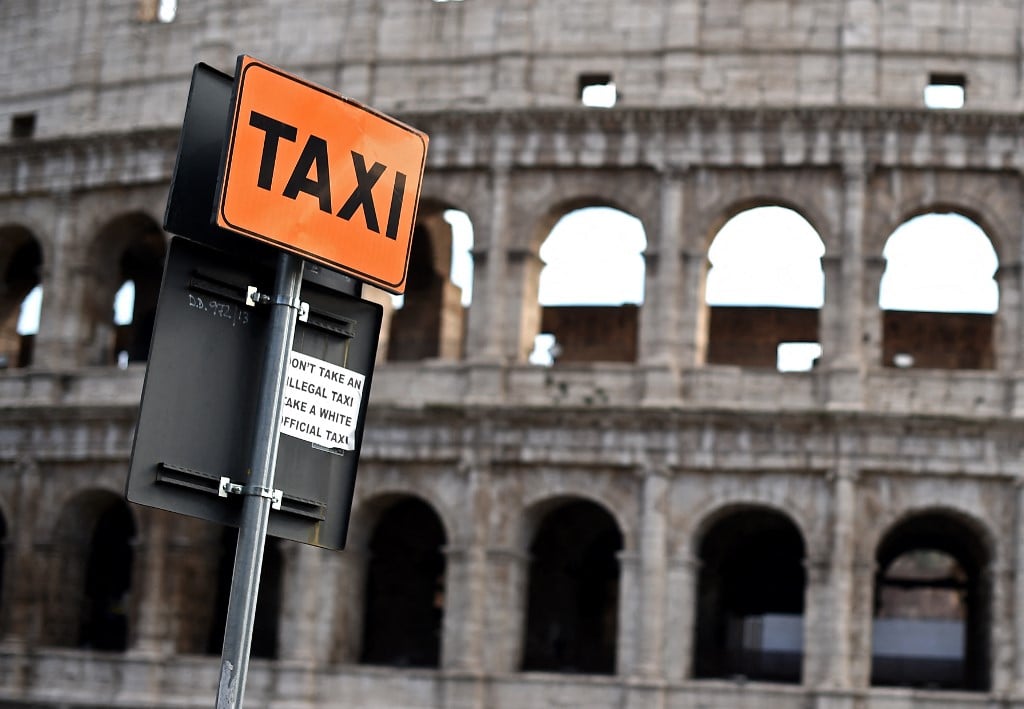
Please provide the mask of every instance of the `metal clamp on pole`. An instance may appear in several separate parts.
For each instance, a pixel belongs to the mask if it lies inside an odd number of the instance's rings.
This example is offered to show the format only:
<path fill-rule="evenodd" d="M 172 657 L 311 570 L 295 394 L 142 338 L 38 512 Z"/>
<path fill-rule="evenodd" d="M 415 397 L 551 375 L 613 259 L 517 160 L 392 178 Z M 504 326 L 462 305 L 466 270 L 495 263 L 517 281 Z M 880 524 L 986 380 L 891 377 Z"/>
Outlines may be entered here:
<path fill-rule="evenodd" d="M 259 305 L 274 304 L 289 307 L 297 311 L 298 315 L 298 320 L 302 322 L 307 322 L 309 313 L 309 306 L 307 302 L 301 301 L 291 301 L 285 296 L 280 296 L 272 297 L 260 292 L 257 287 L 251 285 L 247 287 L 246 304 L 252 307 Z"/>
<path fill-rule="evenodd" d="M 232 482 L 229 477 L 223 475 L 220 480 L 218 495 L 225 498 L 232 494 L 247 495 L 260 497 L 271 500 L 271 507 L 275 510 L 281 510 L 283 495 L 282 491 L 253 485 L 245 486 Z"/>

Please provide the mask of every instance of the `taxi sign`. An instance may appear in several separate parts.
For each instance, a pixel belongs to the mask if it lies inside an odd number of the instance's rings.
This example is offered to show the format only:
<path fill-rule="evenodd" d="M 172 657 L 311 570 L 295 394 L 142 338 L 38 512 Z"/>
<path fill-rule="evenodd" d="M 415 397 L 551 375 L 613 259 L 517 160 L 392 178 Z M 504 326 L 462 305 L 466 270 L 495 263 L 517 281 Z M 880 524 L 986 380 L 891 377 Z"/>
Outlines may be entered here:
<path fill-rule="evenodd" d="M 249 236 L 335 268 L 395 294 L 404 292 L 428 140 L 427 135 L 379 112 L 243 54 L 238 60 L 229 137 L 222 161 L 215 211 L 216 225 Z"/>

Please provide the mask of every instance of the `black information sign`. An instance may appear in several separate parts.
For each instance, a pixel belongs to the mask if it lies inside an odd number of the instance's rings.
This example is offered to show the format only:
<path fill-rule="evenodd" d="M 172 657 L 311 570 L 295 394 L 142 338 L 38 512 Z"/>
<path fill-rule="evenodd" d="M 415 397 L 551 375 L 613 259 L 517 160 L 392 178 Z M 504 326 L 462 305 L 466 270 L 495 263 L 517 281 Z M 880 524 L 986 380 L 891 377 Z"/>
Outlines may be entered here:
<path fill-rule="evenodd" d="M 269 320 L 266 306 L 247 304 L 251 287 L 264 294 L 272 291 L 274 276 L 273 261 L 248 250 L 246 258 L 175 236 L 171 244 L 163 279 L 126 493 L 130 501 L 238 527 L 242 500 L 236 486 L 246 486 L 263 352 Z M 288 416 L 292 435 L 282 426 L 275 486 L 280 492 L 280 508 L 271 511 L 268 534 L 332 549 L 344 548 L 361 438 L 382 317 L 382 307 L 324 285 L 321 281 L 345 277 L 320 268 L 303 280 L 300 299 L 309 306 L 307 321 L 297 323 L 290 360 L 301 368 L 287 378 L 282 419 Z M 230 478 L 227 491 L 222 478 Z"/>

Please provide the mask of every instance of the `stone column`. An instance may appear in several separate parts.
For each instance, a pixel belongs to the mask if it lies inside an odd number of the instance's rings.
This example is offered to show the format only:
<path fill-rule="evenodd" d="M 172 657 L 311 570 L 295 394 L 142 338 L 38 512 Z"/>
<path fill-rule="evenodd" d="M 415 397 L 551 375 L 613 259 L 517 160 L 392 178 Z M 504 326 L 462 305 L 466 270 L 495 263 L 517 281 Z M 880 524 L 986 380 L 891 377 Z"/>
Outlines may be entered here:
<path fill-rule="evenodd" d="M 991 563 L 981 572 L 985 577 L 983 584 L 987 583 L 990 590 L 988 617 L 990 631 L 988 639 L 989 656 L 988 661 L 991 691 L 995 694 L 1004 696 L 1013 690 L 1016 683 L 1013 662 L 1016 654 L 1013 645 L 1019 632 L 1015 627 L 1011 598 L 1019 566 L 1003 558 Z M 1015 552 L 1015 549 L 1009 550 L 1011 554 Z"/>
<path fill-rule="evenodd" d="M 33 537 L 39 503 L 43 498 L 41 487 L 42 478 L 36 459 L 27 456 L 19 460 L 15 469 L 18 476 L 16 498 L 10 501 L 11 518 L 7 519 L 7 537 L 4 541 L 4 567 L 2 609 L 4 643 L 27 644 L 38 642 L 43 628 L 44 594 L 39 593 L 46 579 L 48 560 L 45 555 L 40 554 L 37 542 Z M 18 569 L 18 573 L 10 573 L 14 569 Z"/>
<path fill-rule="evenodd" d="M 489 471 L 485 463 L 477 462 L 471 451 L 467 452 L 460 466 L 461 479 L 461 507 L 466 525 L 457 539 L 446 550 L 445 592 L 442 637 L 442 668 L 467 672 L 479 672 L 485 668 L 485 625 L 487 617 L 486 605 L 488 513 L 491 508 Z"/>
<path fill-rule="evenodd" d="M 657 230 L 648 235 L 646 293 L 640 321 L 639 361 L 643 364 L 670 365 L 678 361 L 682 348 L 681 341 L 685 336 L 681 326 L 682 295 L 681 291 L 682 269 L 679 255 L 681 250 L 684 200 L 684 175 L 673 171 L 667 171 L 661 175 L 660 192 L 660 217 Z"/>
<path fill-rule="evenodd" d="M 350 664 L 359 662 L 363 640 L 363 620 L 365 612 L 366 581 L 369 553 L 359 549 L 346 549 L 343 553 L 333 556 L 326 565 L 323 583 L 335 589 L 332 600 L 336 608 L 332 611 L 331 646 L 328 655 L 330 662 Z"/>
<path fill-rule="evenodd" d="M 693 658 L 696 623 L 697 588 L 700 565 L 699 560 L 687 554 L 686 556 L 675 556 L 668 559 L 666 582 L 666 595 L 664 623 L 667 628 L 663 658 L 665 678 L 672 682 L 680 682 L 692 677 L 694 664 Z"/>
<path fill-rule="evenodd" d="M 805 687 L 820 687 L 829 685 L 828 671 L 831 659 L 830 635 L 832 618 L 830 612 L 835 607 L 829 585 L 829 564 L 826 558 L 819 556 L 809 556 L 804 562 L 806 577 L 806 586 L 803 619 L 802 682 Z"/>
<path fill-rule="evenodd" d="M 645 678 L 662 677 L 665 640 L 667 529 L 666 517 L 669 485 L 667 476 L 661 471 L 646 471 L 643 479 L 640 536 L 638 542 L 639 564 L 639 612 L 637 616 L 635 660 L 630 673 Z"/>
<path fill-rule="evenodd" d="M 708 260 L 706 249 L 697 251 L 684 249 L 680 256 L 681 260 L 682 280 L 680 363 L 682 368 L 705 365 L 707 355 L 710 319 L 710 312 L 705 299 L 705 285 Z"/>
<path fill-rule="evenodd" d="M 865 344 L 864 338 L 868 325 L 866 319 L 874 315 L 878 308 L 869 305 L 864 288 L 863 232 L 866 207 L 866 177 L 862 161 L 855 154 L 843 168 L 842 208 L 839 225 L 838 254 L 827 253 L 824 263 L 826 280 L 824 305 L 821 312 L 822 359 L 829 372 L 830 381 L 828 406 L 841 408 L 860 407 L 863 399 L 863 380 L 870 356 L 870 343 Z M 831 258 L 838 255 L 838 264 Z"/>
<path fill-rule="evenodd" d="M 1022 269 L 1021 263 L 1001 263 L 995 275 L 999 292 L 999 307 L 995 318 L 994 339 L 993 344 L 996 369 L 1001 372 L 1011 374 L 1021 369 L 1020 355 L 1021 351 L 1021 309 L 1022 305 L 1021 282 Z"/>
<path fill-rule="evenodd" d="M 168 541 L 169 513 L 159 510 L 147 510 L 141 521 L 145 521 L 145 535 L 135 547 L 133 551 L 135 557 L 132 587 L 132 604 L 136 610 L 135 615 L 136 625 L 131 643 L 132 648 L 141 652 L 161 654 L 173 654 L 175 647 L 171 624 L 174 599 L 170 597 L 168 578 Z"/>
<path fill-rule="evenodd" d="M 494 673 L 507 673 L 519 671 L 521 665 L 526 628 L 526 615 L 529 556 L 519 549 L 501 548 L 488 548 L 487 553 L 488 572 L 485 579 L 486 592 L 485 597 L 486 619 L 484 648 L 486 671 Z"/>
<path fill-rule="evenodd" d="M 873 621 L 873 599 L 875 578 L 877 566 L 873 558 L 857 558 L 855 555 L 852 578 L 853 582 L 849 637 L 850 657 L 847 664 L 850 678 L 850 686 L 854 689 L 867 688 L 870 684 L 872 653 Z"/>
<path fill-rule="evenodd" d="M 504 340 L 507 327 L 512 324 L 505 322 L 505 299 L 507 291 L 507 258 L 506 254 L 508 237 L 509 169 L 497 167 L 488 176 L 491 185 L 490 218 L 474 224 L 474 245 L 475 261 L 473 298 L 467 324 L 467 356 L 486 361 L 502 361 L 505 355 Z"/>
<path fill-rule="evenodd" d="M 638 352 L 638 362 L 648 370 L 648 381 L 645 394 L 645 402 L 673 401 L 678 398 L 680 370 L 680 363 L 691 365 L 693 361 L 691 339 L 694 331 L 683 326 L 683 271 L 680 257 L 682 238 L 685 180 L 685 175 L 671 170 L 662 174 L 660 188 L 661 200 L 658 229 L 648 237 L 646 294 L 644 304 L 640 312 Z"/>
<path fill-rule="evenodd" d="M 881 255 L 865 258 L 863 274 L 863 313 L 862 317 L 863 331 L 862 358 L 866 372 L 891 364 L 882 362 L 884 347 L 883 313 L 879 306 L 880 281 L 885 269 L 885 259 Z"/>
<path fill-rule="evenodd" d="M 622 551 L 617 555 L 619 564 L 619 591 L 617 615 L 616 675 L 630 675 L 635 672 L 639 653 L 639 636 L 643 631 L 643 622 L 641 617 L 644 611 L 641 600 L 642 590 L 640 554 L 632 551 Z"/>
<path fill-rule="evenodd" d="M 1013 574 L 1012 595 L 1010 601 L 1012 605 L 1012 615 L 1013 656 L 1012 679 L 1013 695 L 1024 696 L 1024 481 L 1019 478 L 1015 482 L 1015 525 L 1013 536 Z"/>
<path fill-rule="evenodd" d="M 331 636 L 329 631 L 334 625 L 337 602 L 336 595 L 340 587 L 332 583 L 324 583 L 328 579 L 326 557 L 333 552 L 303 544 L 289 543 L 282 546 L 282 596 L 278 644 L 280 660 L 292 661 L 309 666 L 323 666 L 330 655 Z"/>

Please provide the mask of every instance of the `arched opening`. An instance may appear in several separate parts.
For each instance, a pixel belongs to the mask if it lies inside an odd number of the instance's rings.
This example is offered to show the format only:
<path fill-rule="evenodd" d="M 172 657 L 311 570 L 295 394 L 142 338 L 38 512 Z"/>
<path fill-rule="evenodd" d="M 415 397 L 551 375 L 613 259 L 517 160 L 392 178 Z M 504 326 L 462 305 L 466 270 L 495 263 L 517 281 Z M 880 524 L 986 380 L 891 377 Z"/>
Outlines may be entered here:
<path fill-rule="evenodd" d="M 388 342 L 388 359 L 392 361 L 406 361 L 436 358 L 452 360 L 461 359 L 464 349 L 466 310 L 472 298 L 472 259 L 473 229 L 467 213 L 453 209 L 428 209 L 420 212 L 413 236 L 405 294 L 393 300 L 395 310 L 392 316 Z"/>
<path fill-rule="evenodd" d="M 125 651 L 130 639 L 131 601 L 136 527 L 131 511 L 123 499 L 110 492 L 90 491 L 77 496 L 64 509 L 57 522 L 54 554 L 45 632 L 47 642 L 60 646 L 89 648 L 108 651 Z"/>
<path fill-rule="evenodd" d="M 251 645 L 251 656 L 259 658 L 276 659 L 278 655 L 278 631 L 281 608 L 283 558 L 281 548 L 281 540 L 275 537 L 267 537 L 265 545 L 253 625 Z M 208 654 L 218 654 L 222 651 L 232 579 L 238 532 L 234 527 L 225 527 L 222 533 L 213 619 L 208 637 L 206 650 Z"/>
<path fill-rule="evenodd" d="M 998 309 L 999 293 L 994 276 L 998 267 L 998 259 L 990 239 L 978 225 L 961 215 L 930 213 L 910 219 L 892 233 L 883 250 L 886 266 L 879 286 L 879 303 L 883 319 L 883 364 L 888 367 L 954 369 L 990 369 L 995 367 L 994 338 L 994 315 Z"/>
<path fill-rule="evenodd" d="M 622 534 L 613 516 L 594 502 L 575 500 L 564 503 L 547 513 L 540 522 L 529 549 L 530 557 L 525 638 L 521 669 L 568 673 L 611 674 L 615 672 L 619 589 L 619 564 L 617 556 L 623 545 Z"/>
<path fill-rule="evenodd" d="M 568 212 L 557 221 L 540 248 L 539 254 L 544 265 L 539 275 L 538 300 L 541 307 L 540 331 L 528 360 L 534 364 L 549 365 L 556 363 L 600 361 L 636 361 L 639 311 L 644 298 L 646 236 L 640 220 L 625 212 L 609 207 L 585 207 Z"/>
<path fill-rule="evenodd" d="M 933 512 L 916 515 L 900 523 L 885 536 L 877 551 L 877 571 L 875 581 L 871 684 L 878 686 L 899 686 L 987 691 L 989 684 L 990 589 L 987 576 L 988 556 L 976 533 L 955 515 Z"/>
<path fill-rule="evenodd" d="M 373 530 L 369 544 L 361 663 L 405 667 L 439 667 L 441 654 L 441 635 L 444 606 L 446 562 L 443 549 L 447 539 L 440 519 L 428 504 L 417 498 L 404 497 L 383 511 Z"/>
<path fill-rule="evenodd" d="M 18 227 L 0 227 L 0 268 L 5 277 L 0 292 L 0 368 L 26 367 L 32 363 L 35 338 L 38 331 L 42 298 L 42 287 L 40 283 L 42 263 L 42 250 L 37 240 L 25 229 Z"/>
<path fill-rule="evenodd" d="M 782 371 L 806 371 L 812 369 L 821 354 L 819 334 L 819 312 L 824 300 L 824 276 L 821 260 L 825 250 L 823 242 L 812 226 L 797 211 L 777 206 L 766 206 L 746 210 L 732 217 L 716 234 L 708 250 L 709 263 L 705 295 L 709 313 L 706 359 L 707 363 L 772 368 Z"/>
<path fill-rule="evenodd" d="M 745 507 L 731 511 L 716 521 L 703 536 L 699 549 L 700 569 L 698 587 L 696 641 L 693 673 L 696 678 L 741 678 L 760 681 L 799 683 L 801 679 L 803 648 L 803 623 L 806 577 L 804 565 L 805 545 L 799 530 L 787 516 L 768 508 Z"/>
<path fill-rule="evenodd" d="M 96 280 L 93 291 L 97 308 L 96 327 L 103 333 L 110 332 L 109 339 L 101 334 L 102 356 L 103 362 L 125 366 L 131 362 L 147 361 L 165 255 L 165 240 L 162 232 L 149 217 L 139 214 L 131 214 L 114 219 L 101 232 L 97 241 L 94 257 L 96 265 Z"/>

